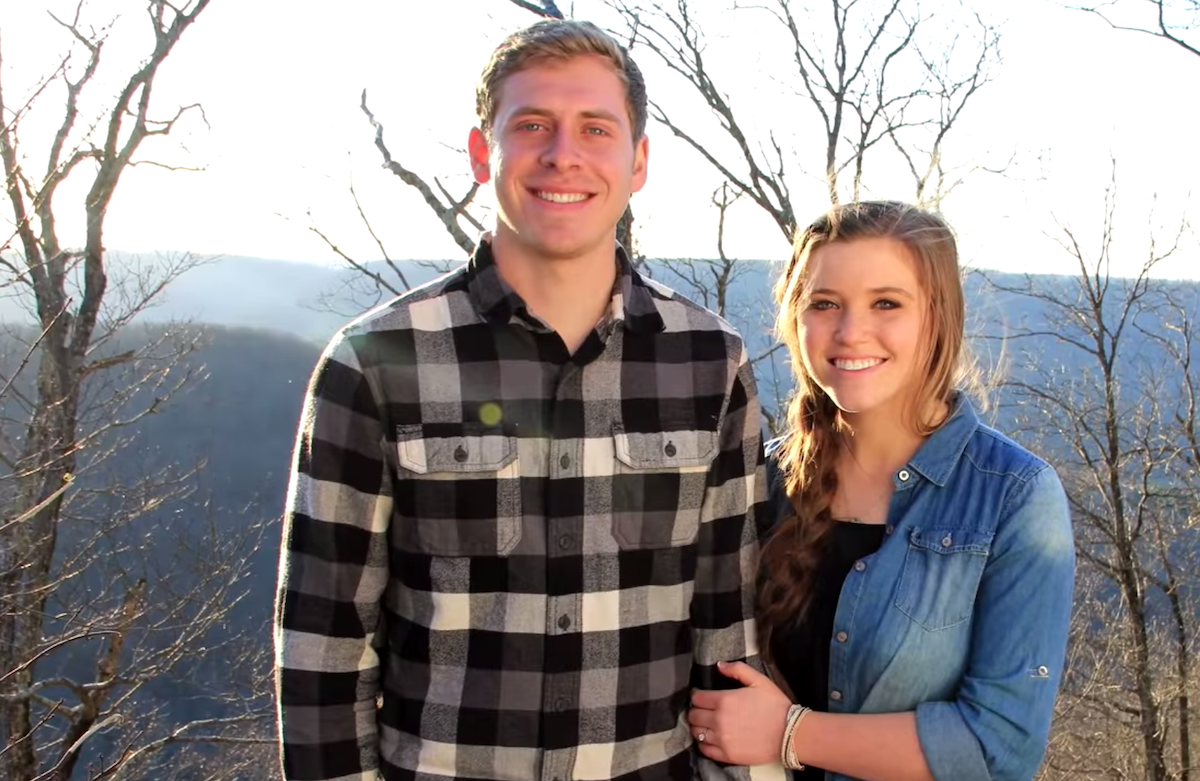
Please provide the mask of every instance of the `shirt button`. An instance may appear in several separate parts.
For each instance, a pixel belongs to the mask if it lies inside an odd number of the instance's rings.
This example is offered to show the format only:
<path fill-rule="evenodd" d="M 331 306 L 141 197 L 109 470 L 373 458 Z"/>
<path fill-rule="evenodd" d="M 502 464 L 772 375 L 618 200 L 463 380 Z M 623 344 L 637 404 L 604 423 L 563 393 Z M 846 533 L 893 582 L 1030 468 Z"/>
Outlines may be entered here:
<path fill-rule="evenodd" d="M 841 701 L 843 696 L 841 692 L 837 690 L 830 691 L 830 699 L 834 701 Z"/>
<path fill-rule="evenodd" d="M 864 561 L 860 560 L 855 562 L 854 569 L 859 572 L 865 571 L 866 565 Z"/>
<path fill-rule="evenodd" d="M 458 462 L 461 463 L 466 461 L 468 457 L 468 452 L 463 446 L 459 445 L 456 449 L 453 454 L 454 459 Z"/>
<path fill-rule="evenodd" d="M 900 481 L 905 482 L 909 480 L 911 475 L 909 471 L 905 469 L 901 469 L 897 475 Z"/>
<path fill-rule="evenodd" d="M 568 534 L 563 534 L 558 538 L 558 542 L 560 549 L 566 550 L 571 547 L 572 541 L 572 536 Z"/>
<path fill-rule="evenodd" d="M 568 454 L 563 454 L 560 458 L 560 465 L 563 470 L 568 469 L 570 466 L 571 460 Z"/>
<path fill-rule="evenodd" d="M 839 643 L 844 643 L 848 641 L 848 635 L 845 631 L 841 631 L 836 634 L 836 638 Z"/>
<path fill-rule="evenodd" d="M 561 630 L 566 631 L 571 625 L 571 620 L 568 614 L 562 614 L 557 623 Z"/>
<path fill-rule="evenodd" d="M 569 703 L 567 699 L 563 698 L 559 698 L 554 702 L 554 707 L 556 711 L 561 712 L 566 711 L 569 707 Z"/>
<path fill-rule="evenodd" d="M 668 442 L 665 447 L 664 450 L 665 455 L 669 457 L 674 457 L 677 452 L 676 446 L 672 442 Z"/>
<path fill-rule="evenodd" d="M 952 535 L 948 534 L 942 538 L 941 543 L 942 546 L 948 548 L 953 544 Z"/>

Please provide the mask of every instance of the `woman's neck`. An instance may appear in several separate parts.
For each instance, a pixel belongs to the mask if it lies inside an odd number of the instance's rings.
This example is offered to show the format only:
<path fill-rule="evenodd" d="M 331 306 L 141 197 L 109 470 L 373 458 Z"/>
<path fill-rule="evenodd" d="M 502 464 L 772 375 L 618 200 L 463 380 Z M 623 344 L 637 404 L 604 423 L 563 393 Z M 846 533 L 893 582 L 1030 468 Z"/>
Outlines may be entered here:
<path fill-rule="evenodd" d="M 890 475 L 910 460 L 927 437 L 919 431 L 910 414 L 897 415 L 893 410 L 881 410 L 871 413 L 848 413 L 844 415 L 847 426 L 843 436 L 843 444 L 849 456 L 868 475 L 879 476 Z M 949 406 L 944 402 L 938 401 L 927 405 L 922 415 L 927 430 L 941 424 L 949 414 Z"/>

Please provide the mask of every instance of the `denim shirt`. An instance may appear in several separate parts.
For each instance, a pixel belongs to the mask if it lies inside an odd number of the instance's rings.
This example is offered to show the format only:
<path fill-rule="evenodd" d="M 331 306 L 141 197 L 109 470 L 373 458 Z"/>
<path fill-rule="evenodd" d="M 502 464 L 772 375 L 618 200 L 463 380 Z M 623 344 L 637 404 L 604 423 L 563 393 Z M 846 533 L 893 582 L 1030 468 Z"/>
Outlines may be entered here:
<path fill-rule="evenodd" d="M 979 421 L 969 401 L 959 393 L 951 418 L 930 436 L 906 465 L 896 471 L 884 542 L 877 552 L 855 563 L 841 589 L 831 641 L 828 704 L 830 713 L 875 713 L 915 711 L 918 736 L 927 763 L 937 780 L 1032 779 L 1044 757 L 1053 709 L 1064 664 L 1074 578 L 1074 544 L 1067 501 L 1056 472 L 1043 461 Z M 776 523 L 791 513 L 775 454 L 779 440 L 768 444 L 770 482 Z M 830 772 L 828 779 L 847 778 Z"/>

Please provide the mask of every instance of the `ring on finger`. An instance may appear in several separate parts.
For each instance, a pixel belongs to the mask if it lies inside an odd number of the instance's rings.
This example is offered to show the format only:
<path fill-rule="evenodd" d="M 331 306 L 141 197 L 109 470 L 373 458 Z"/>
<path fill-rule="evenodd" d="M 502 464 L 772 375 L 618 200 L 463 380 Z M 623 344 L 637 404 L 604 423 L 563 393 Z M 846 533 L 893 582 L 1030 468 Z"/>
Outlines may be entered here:
<path fill-rule="evenodd" d="M 697 736 L 696 740 L 701 743 L 705 741 L 709 729 L 708 727 L 704 727 L 701 733 Z"/>

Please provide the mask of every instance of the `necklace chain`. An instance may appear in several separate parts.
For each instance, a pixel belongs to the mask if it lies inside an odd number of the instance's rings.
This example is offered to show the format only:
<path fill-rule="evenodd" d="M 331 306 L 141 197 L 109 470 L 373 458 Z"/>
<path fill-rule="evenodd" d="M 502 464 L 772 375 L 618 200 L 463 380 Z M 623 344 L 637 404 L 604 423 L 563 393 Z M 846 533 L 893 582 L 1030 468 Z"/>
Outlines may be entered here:
<path fill-rule="evenodd" d="M 869 480 L 875 479 L 862 465 L 858 460 L 844 432 L 839 433 L 846 451 L 859 471 Z M 884 490 L 880 493 L 866 506 L 866 510 L 872 511 L 889 498 L 894 489 L 889 475 L 888 483 Z M 859 517 L 847 517 L 839 520 L 857 524 L 867 523 Z"/>

